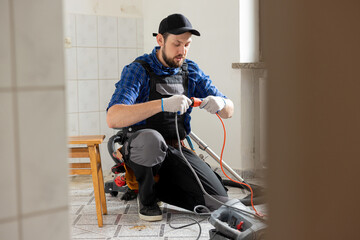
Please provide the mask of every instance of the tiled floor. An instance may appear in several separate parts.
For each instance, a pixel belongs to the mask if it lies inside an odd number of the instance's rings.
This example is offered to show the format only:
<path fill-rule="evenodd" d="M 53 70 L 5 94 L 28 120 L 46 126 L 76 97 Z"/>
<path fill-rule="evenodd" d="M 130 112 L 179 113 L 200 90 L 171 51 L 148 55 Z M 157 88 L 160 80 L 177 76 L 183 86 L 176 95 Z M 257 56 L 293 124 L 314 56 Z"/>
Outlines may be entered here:
<path fill-rule="evenodd" d="M 162 204 L 163 216 L 163 220 L 158 222 L 148 222 L 140 220 L 138 216 L 136 200 L 129 201 L 125 202 L 120 200 L 121 192 L 117 197 L 113 197 L 106 193 L 108 213 L 103 219 L 105 225 L 100 229 L 97 224 L 94 195 L 91 176 L 81 176 L 74 176 L 70 177 L 70 218 L 72 238 L 74 240 L 96 239 L 101 240 L 115 240 L 120 239 L 127 240 L 153 240 L 196 239 L 200 230 L 197 224 L 181 229 L 172 229 L 169 225 L 170 220 L 172 226 L 181 226 L 192 222 L 191 220 L 181 217 L 190 217 L 200 221 L 201 231 L 201 235 L 200 239 L 209 239 L 209 230 L 214 228 L 207 220 L 208 217 L 198 216 L 186 210 L 167 204 Z M 229 189 L 228 195 L 232 198 L 242 198 L 248 194 L 239 188 L 228 187 Z M 265 205 L 258 205 L 257 209 L 263 212 L 266 211 Z M 111 180 L 112 176 L 108 175 L 104 180 Z"/>

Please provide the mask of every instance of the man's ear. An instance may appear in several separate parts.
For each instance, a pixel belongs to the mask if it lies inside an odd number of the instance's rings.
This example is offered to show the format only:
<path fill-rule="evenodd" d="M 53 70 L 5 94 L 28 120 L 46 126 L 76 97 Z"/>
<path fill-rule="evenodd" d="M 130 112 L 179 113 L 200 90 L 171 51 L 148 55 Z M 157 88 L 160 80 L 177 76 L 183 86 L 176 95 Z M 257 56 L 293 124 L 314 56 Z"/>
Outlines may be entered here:
<path fill-rule="evenodd" d="M 163 47 L 164 45 L 164 38 L 162 34 L 158 34 L 156 37 L 157 42 L 160 47 Z"/>

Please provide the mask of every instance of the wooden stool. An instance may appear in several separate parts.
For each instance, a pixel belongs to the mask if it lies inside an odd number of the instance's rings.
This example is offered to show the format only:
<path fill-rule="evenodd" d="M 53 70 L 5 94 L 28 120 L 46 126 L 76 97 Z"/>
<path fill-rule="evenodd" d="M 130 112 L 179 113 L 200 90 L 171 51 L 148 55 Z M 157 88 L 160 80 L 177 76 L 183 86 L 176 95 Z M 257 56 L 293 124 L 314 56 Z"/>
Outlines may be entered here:
<path fill-rule="evenodd" d="M 85 136 L 70 136 L 68 142 L 70 144 L 84 144 L 88 146 L 84 147 L 71 147 L 69 150 L 69 158 L 90 158 L 90 163 L 70 163 L 70 175 L 92 175 L 95 199 L 97 218 L 99 227 L 103 227 L 103 219 L 102 214 L 107 214 L 107 208 L 104 187 L 103 173 L 102 171 L 100 154 L 99 150 L 99 146 L 103 141 L 105 137 L 104 135 L 89 135 Z"/>

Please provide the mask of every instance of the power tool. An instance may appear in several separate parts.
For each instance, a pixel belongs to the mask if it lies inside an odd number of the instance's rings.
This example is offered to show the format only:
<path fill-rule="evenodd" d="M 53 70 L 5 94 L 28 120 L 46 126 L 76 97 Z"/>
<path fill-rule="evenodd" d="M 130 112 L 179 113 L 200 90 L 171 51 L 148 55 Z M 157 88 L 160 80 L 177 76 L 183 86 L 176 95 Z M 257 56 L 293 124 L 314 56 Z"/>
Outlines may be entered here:
<path fill-rule="evenodd" d="M 243 204 L 237 199 L 232 199 L 211 214 L 209 221 L 215 228 L 209 231 L 210 239 L 219 240 L 233 239 L 240 240 L 265 240 L 265 233 L 267 225 L 265 224 L 265 220 L 259 217 L 253 213 Z"/>

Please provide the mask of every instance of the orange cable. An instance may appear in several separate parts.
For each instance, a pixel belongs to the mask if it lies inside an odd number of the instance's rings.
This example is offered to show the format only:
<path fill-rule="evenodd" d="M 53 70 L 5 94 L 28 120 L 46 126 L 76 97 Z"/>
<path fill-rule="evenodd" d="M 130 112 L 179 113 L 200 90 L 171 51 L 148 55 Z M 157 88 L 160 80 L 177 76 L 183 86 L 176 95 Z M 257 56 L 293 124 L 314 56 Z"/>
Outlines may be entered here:
<path fill-rule="evenodd" d="M 222 164 L 222 159 L 225 146 L 226 138 L 226 131 L 225 126 L 222 119 L 221 118 L 218 114 L 217 112 L 216 114 L 217 116 L 220 120 L 222 124 L 224 131 L 224 140 L 221 152 L 220 159 L 220 164 L 222 172 L 223 172 L 228 179 L 234 182 L 239 184 L 244 185 L 250 189 L 251 195 L 251 205 L 256 214 L 256 215 L 260 216 L 264 216 L 256 210 L 253 203 L 253 192 L 252 188 L 248 184 L 234 180 L 227 175 L 224 170 Z"/>

